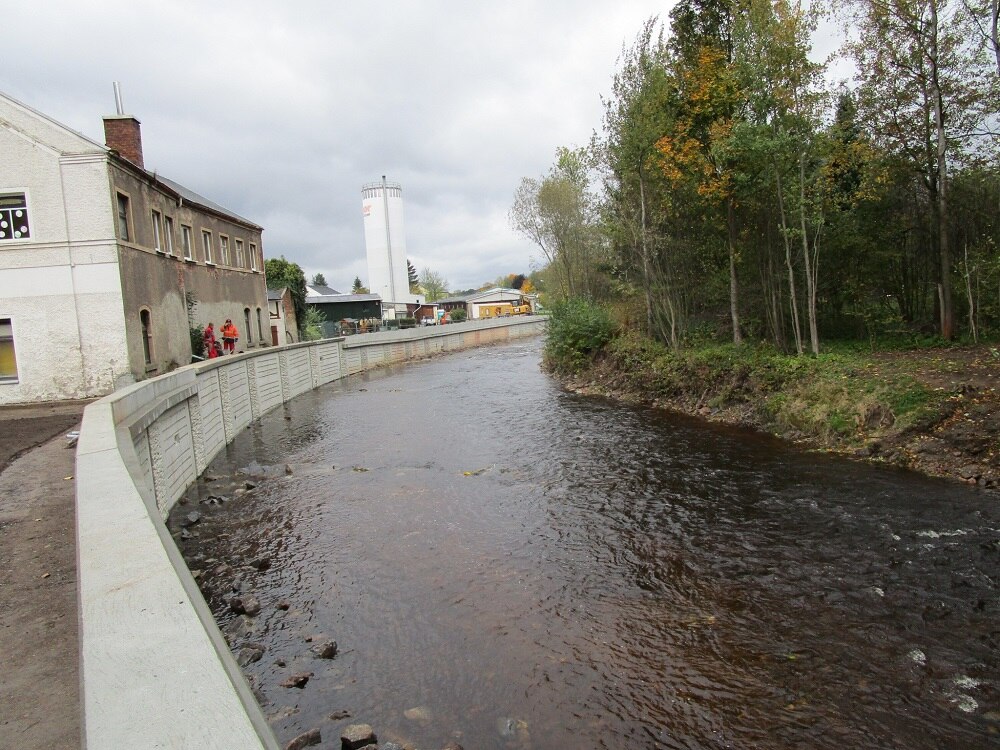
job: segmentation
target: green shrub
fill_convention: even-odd
[[[204,333],[204,328],[200,325],[189,327],[190,340],[193,357],[205,358]]]
[[[456,308],[448,313],[449,321],[455,323],[464,322],[467,318],[467,311],[462,308]]]
[[[571,298],[552,307],[545,346],[545,361],[554,371],[567,373],[579,371],[591,356],[614,338],[616,326],[609,312],[601,306],[580,298]]]

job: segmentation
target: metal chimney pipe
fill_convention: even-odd
[[[121,92],[119,82],[113,81],[113,87],[116,106],[117,115],[123,115],[125,114]]]

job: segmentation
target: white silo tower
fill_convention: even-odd
[[[403,218],[402,188],[399,183],[387,182],[384,175],[381,181],[367,184],[362,187],[362,201],[365,239],[370,291],[381,296],[385,312],[394,317],[390,309],[406,315],[406,304],[419,304],[420,298],[410,292]]]

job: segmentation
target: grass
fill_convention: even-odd
[[[935,420],[944,410],[950,393],[921,384],[912,373],[916,367],[936,366],[919,358],[879,359],[858,347],[839,346],[815,357],[786,355],[766,346],[711,344],[675,352],[658,343],[630,332],[615,336],[592,362],[591,373],[625,395],[636,395],[648,401],[666,402],[682,410],[738,410],[757,426],[782,435],[799,436],[840,448],[856,446],[891,432],[898,432]]]

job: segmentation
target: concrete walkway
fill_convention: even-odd
[[[74,495],[74,450],[67,447],[66,431],[78,429],[83,404],[62,404],[0,409],[0,612],[0,749],[36,750],[80,747],[80,709]]]

